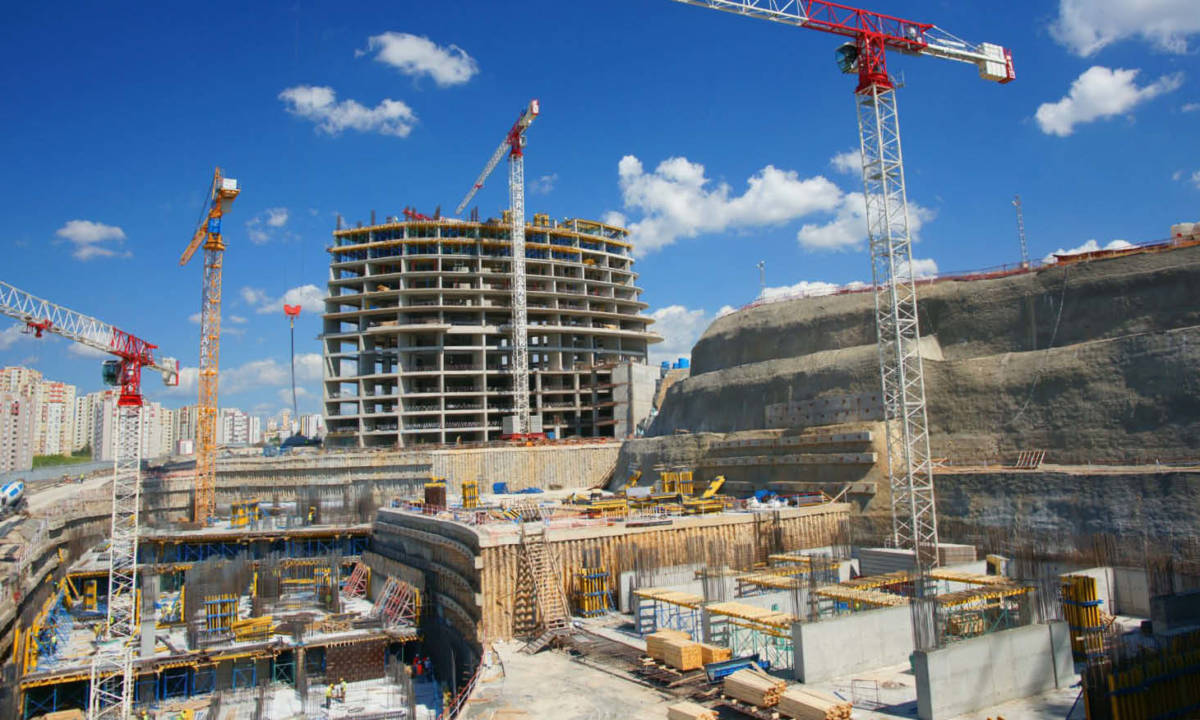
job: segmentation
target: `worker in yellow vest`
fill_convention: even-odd
[[[325,705],[326,709],[330,709],[334,692],[334,686],[331,682],[327,687],[325,694]]]
[[[344,678],[340,678],[340,698],[343,704],[346,702],[347,694],[347,684]]]

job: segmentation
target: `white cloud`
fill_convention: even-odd
[[[1095,239],[1091,239],[1081,245],[1070,249],[1059,249],[1047,255],[1043,259],[1043,263],[1056,263],[1056,255],[1071,255],[1088,253],[1103,250],[1116,250],[1133,247],[1132,243],[1121,239],[1116,239],[1111,241],[1102,248]]]
[[[638,252],[648,252],[672,244],[679,238],[784,223],[815,212],[834,209],[843,194],[833,183],[821,176],[801,180],[796,172],[781,170],[769,165],[748,178],[746,191],[741,196],[733,196],[731,187],[725,183],[714,183],[706,177],[704,166],[681,157],[670,158],[660,163],[652,173],[646,173],[639,159],[629,154],[619,162],[619,181],[625,207],[640,210],[644,217],[629,225],[632,241]]]
[[[68,342],[67,352],[81,357],[109,359],[113,357],[107,352],[92,347],[75,342]]]
[[[936,261],[930,258],[913,258],[911,263],[912,267],[912,275],[914,279],[918,279],[933,278],[937,276],[939,271]],[[903,262],[897,265],[896,273],[902,277],[907,274],[907,264]]]
[[[601,221],[605,224],[620,227],[625,227],[627,222],[627,218],[624,214],[617,211],[607,211],[602,216]]]
[[[846,193],[838,206],[834,218],[823,224],[804,224],[797,233],[797,239],[801,246],[808,250],[818,250],[835,251],[858,249],[867,243],[867,230],[865,201],[862,193]],[[935,212],[909,200],[909,232],[914,240],[919,240],[919,234],[924,225],[936,216]]]
[[[855,150],[850,150],[833,156],[830,161],[830,165],[839,172],[849,174],[860,175],[862,171],[861,151]]]
[[[1194,186],[1198,189],[1200,189],[1200,170],[1199,170],[1192,173],[1190,179]]]
[[[318,314],[323,313],[325,308],[324,301],[325,293],[313,283],[288,289],[281,298],[273,298],[260,288],[243,287],[240,294],[244,302],[255,308],[256,314],[282,313],[284,304],[295,305],[300,305],[303,311]]]
[[[711,324],[713,318],[705,309],[690,309],[681,305],[671,305],[653,311],[648,314],[656,321],[651,325],[651,330],[663,336],[663,342],[651,345],[649,353],[649,361],[656,365],[662,361],[674,361],[681,357],[689,357],[693,346],[705,329]]]
[[[289,410],[292,399],[290,384],[288,387],[281,388],[277,391],[276,395],[280,402],[287,404]],[[312,394],[304,387],[297,385],[296,390],[296,397],[299,405],[299,401],[312,396]]]
[[[1181,108],[1182,113],[1190,113],[1200,111],[1200,102],[1192,102],[1184,104]]]
[[[245,224],[249,238],[252,243],[260,245],[268,242],[275,237],[275,232],[284,227],[289,219],[289,210],[284,207],[269,208],[247,220]]]
[[[331,135],[336,135],[347,129],[407,138],[418,119],[410,107],[402,101],[385,99],[373,108],[368,108],[354,100],[337,101],[335,91],[329,87],[301,85],[286,89],[277,96],[284,102],[288,112],[317,123],[317,129]]]
[[[367,50],[355,53],[359,56],[375,51],[375,60],[395,68],[404,74],[413,77],[428,75],[438,86],[443,87],[465,83],[479,71],[476,61],[457,45],[439,46],[428,38],[406,33],[386,32],[369,38]]]
[[[1111,69],[1101,66],[1093,66],[1074,80],[1067,95],[1056,102],[1042,104],[1038,108],[1034,117],[1043,133],[1065,137],[1071,135],[1077,125],[1126,113],[1138,105],[1153,98],[1176,89],[1182,84],[1183,73],[1163,76],[1149,85],[1138,87],[1134,81],[1140,70],[1135,69]]]
[[[118,249],[124,242],[126,238],[125,232],[119,227],[86,220],[71,220],[56,231],[56,235],[71,243],[74,247],[72,254],[76,259],[84,261],[98,257],[131,256],[128,251],[123,253]]]
[[[248,318],[234,314],[229,317],[230,322],[237,324],[244,324],[248,322]]]
[[[273,358],[268,358],[249,362],[237,367],[222,371],[219,381],[222,394],[234,394],[266,387],[288,387],[290,401],[290,367],[287,360],[279,361]],[[296,355],[296,383],[317,381],[322,378],[322,361],[320,353],[305,353]]]
[[[28,336],[24,331],[25,325],[14,324],[7,327],[0,331],[0,351],[8,350]]]
[[[554,188],[558,179],[557,173],[552,173],[540,177],[530,182],[528,185],[529,192],[533,194],[549,194]]]
[[[737,308],[730,305],[723,305],[717,312],[715,316],[717,318],[723,317],[727,315],[731,314],[737,311]]]
[[[1188,51],[1187,37],[1200,31],[1200,15],[1194,0],[1060,0],[1058,17],[1051,27],[1051,33],[1060,43],[1079,56],[1090,56],[1111,43],[1134,37],[1141,39],[1164,51],[1182,54]]]
[[[815,297],[833,294],[842,290],[856,290],[868,287],[866,283],[855,281],[843,285],[822,281],[801,281],[793,285],[770,287],[764,288],[758,297],[769,302],[782,299],[804,297]]]
[[[189,315],[188,319],[190,323],[198,325],[201,323],[202,318],[202,314],[200,312],[196,312]]]

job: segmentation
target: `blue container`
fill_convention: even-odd
[[[686,369],[690,367],[690,359],[681,357],[678,361],[677,367],[681,369]]]
[[[672,364],[668,361],[661,361],[661,368],[664,369],[669,369],[671,365]]]
[[[508,494],[507,481],[502,481],[500,482],[494,482],[492,486],[493,494]]]
[[[548,431],[545,433],[548,439],[552,440],[556,439],[555,432],[556,431]]]

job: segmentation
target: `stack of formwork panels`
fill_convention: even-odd
[[[783,691],[787,687],[785,682],[756,669],[744,669],[736,672],[726,677],[723,684],[723,693],[727,696],[758,707],[771,707],[777,704]]]
[[[852,704],[818,691],[799,687],[791,687],[780,696],[777,708],[780,714],[797,720],[847,720],[851,719]]]

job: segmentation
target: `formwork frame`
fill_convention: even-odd
[[[701,640],[703,633],[702,613],[700,609],[704,600],[702,596],[653,588],[634,590],[634,596],[638,599],[635,620],[635,626],[639,634],[644,635],[666,628],[688,633],[695,640]]]

